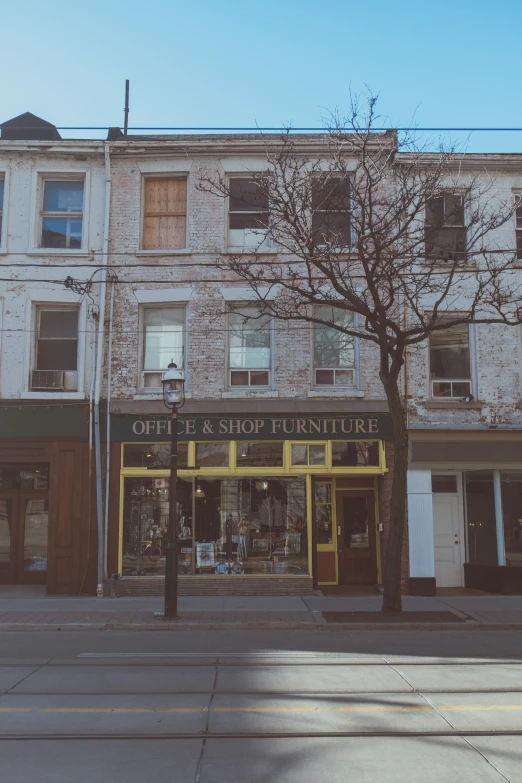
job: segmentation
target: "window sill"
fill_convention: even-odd
[[[252,390],[247,388],[238,390],[222,392],[221,397],[224,399],[247,398],[279,398],[279,392],[271,390]]]
[[[230,247],[222,251],[221,250],[221,255],[231,256],[238,255],[275,255],[282,251],[274,248],[252,248],[238,247],[236,248]]]
[[[427,400],[423,403],[425,408],[434,410],[441,409],[478,410],[482,410],[483,404],[479,401],[475,401],[468,403],[457,400]]]
[[[58,400],[85,400],[86,396],[84,392],[56,392],[34,391],[25,391],[20,393],[20,399],[35,399]]]
[[[191,255],[192,253],[191,249],[184,248],[186,249],[168,249],[148,250],[140,249],[134,254],[138,257],[153,257],[185,255]]]
[[[345,390],[335,389],[328,389],[316,389],[308,391],[307,396],[310,397],[341,397],[347,399],[357,399],[365,397],[365,392],[347,388]]]
[[[0,247],[0,255],[7,255],[8,252],[6,247]]]
[[[147,391],[141,390],[134,395],[133,395],[132,399],[137,401],[154,400],[163,400],[163,394],[162,389],[153,389],[155,390]],[[193,395],[189,392],[185,392],[184,396],[185,400],[191,399]]]
[[[94,257],[94,252],[86,250],[54,248],[29,248],[25,254],[31,256],[58,256],[66,258],[69,257]]]

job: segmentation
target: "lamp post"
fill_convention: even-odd
[[[163,616],[165,620],[177,620],[178,578],[178,549],[176,523],[177,483],[177,475],[178,457],[177,453],[178,437],[178,409],[184,404],[184,389],[185,375],[183,370],[178,369],[176,364],[171,362],[163,376],[162,381],[164,402],[171,412],[171,453],[169,491],[169,509],[167,543],[165,565],[165,600]]]

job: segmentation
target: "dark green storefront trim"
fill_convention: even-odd
[[[87,437],[88,404],[69,404],[29,405],[22,402],[18,405],[0,405],[0,440],[82,440]]]

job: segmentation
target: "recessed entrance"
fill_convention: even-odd
[[[374,495],[372,491],[337,491],[336,495],[338,560],[338,581],[340,585],[363,584],[375,584],[377,579],[376,541],[375,522]]]
[[[47,465],[33,467],[14,466],[0,467],[0,584],[45,584],[47,567],[48,527],[49,507],[48,484],[49,473]]]

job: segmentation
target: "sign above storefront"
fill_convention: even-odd
[[[360,414],[340,417],[310,416],[293,417],[289,416],[229,417],[179,416],[178,423],[178,436],[181,441],[268,440],[390,440],[393,436],[390,414]],[[148,441],[155,442],[168,441],[171,436],[171,420],[168,415],[143,417],[114,413],[111,417],[111,440],[126,442]]]

